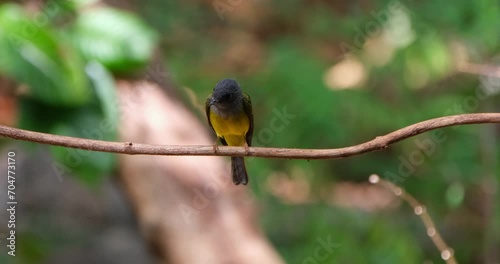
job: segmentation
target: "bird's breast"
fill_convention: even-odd
[[[218,137],[224,138],[229,145],[236,146],[240,146],[244,145],[245,141],[245,136],[248,131],[250,126],[250,122],[247,116],[244,111],[233,113],[228,114],[222,113],[217,109],[211,109],[210,114],[210,121]]]

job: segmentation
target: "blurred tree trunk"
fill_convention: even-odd
[[[140,227],[144,234],[164,263],[283,263],[280,257],[271,246],[258,228],[255,206],[248,193],[249,187],[232,185],[227,159],[219,157],[195,157],[139,156],[121,155],[120,160],[120,171],[119,175],[136,213]],[[178,145],[199,144],[213,144],[213,139],[209,136],[207,126],[201,124],[199,120],[179,102],[170,98],[154,83],[120,81],[118,90],[122,112],[122,119],[120,127],[121,141],[155,144],[174,144]]]

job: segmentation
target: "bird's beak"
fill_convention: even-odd
[[[218,101],[216,100],[212,98],[211,97],[209,104],[209,106],[215,105],[214,104]]]

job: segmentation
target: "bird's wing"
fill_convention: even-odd
[[[247,116],[249,120],[249,129],[246,134],[245,138],[248,145],[249,146],[251,146],[252,138],[253,137],[254,125],[253,115],[252,106],[251,100],[249,95],[245,93],[243,93],[243,104],[245,113]]]
[[[205,108],[207,120],[209,125],[212,129],[215,133],[215,131],[210,120],[210,104],[211,96],[209,96],[206,101],[205,104]]]
[[[211,96],[209,96],[206,101],[205,104],[205,108],[207,119],[209,125],[216,134],[217,137],[217,134],[210,120],[210,102]],[[226,146],[228,145],[224,138],[220,137],[218,137],[221,143],[222,144]]]

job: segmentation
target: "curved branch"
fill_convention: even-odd
[[[250,147],[247,152],[244,147],[219,147],[215,153],[213,146],[193,145],[155,145],[141,144],[129,142],[113,142],[78,138],[41,133],[3,126],[0,126],[0,135],[14,139],[34,142],[44,144],[95,151],[135,155],[139,154],[144,155],[194,156],[246,156],[276,158],[305,159],[331,159],[352,156],[384,149],[391,144],[416,135],[432,130],[444,127],[471,124],[494,123],[500,123],[500,113],[479,113],[477,114],[468,114],[448,116],[428,120],[411,125],[374,139],[361,144],[342,148],[330,149],[310,149],[276,148]]]

